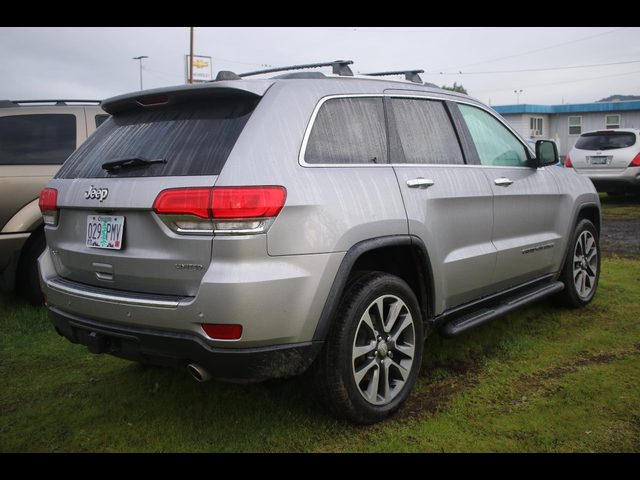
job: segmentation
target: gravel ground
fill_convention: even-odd
[[[603,218],[603,229],[601,242],[604,255],[609,256],[615,255],[621,257],[629,257],[640,258],[640,219],[619,219]]]
[[[601,241],[603,251],[605,256],[612,256],[640,258],[640,195],[629,195],[619,198],[602,197],[603,217],[603,228]]]

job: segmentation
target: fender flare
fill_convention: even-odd
[[[419,274],[424,283],[424,294],[428,303],[423,312],[424,320],[432,316],[434,301],[434,279],[428,252],[424,242],[416,237],[408,235],[396,235],[366,240],[355,245],[346,254],[339,268],[317,326],[313,342],[324,342],[328,335],[348,280],[357,261],[363,254],[376,250],[392,247],[404,247],[413,249],[419,261]]]

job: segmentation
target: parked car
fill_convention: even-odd
[[[425,337],[438,333],[450,339],[547,296],[559,304],[575,308],[587,306],[596,295],[600,269],[600,202],[591,181],[554,167],[559,157],[554,142],[537,142],[536,156],[497,113],[473,98],[425,84],[411,71],[405,81],[354,76],[347,62],[335,62],[333,76],[317,72],[290,73],[262,80],[223,71],[216,82],[126,95],[107,100],[103,108],[113,116],[67,162],[41,195],[49,248],[39,262],[51,321],[59,334],[97,354],[108,354],[131,361],[182,368],[200,381],[215,379],[249,382],[296,376],[308,371],[313,398],[335,415],[364,425],[384,420],[398,410],[408,397],[420,372]]]
[[[37,101],[0,101],[0,285],[3,291],[11,291],[15,288],[33,303],[42,303],[42,298],[36,260],[44,252],[45,242],[43,222],[38,206],[38,200],[40,193],[66,159],[96,128],[99,123],[108,116],[99,106],[101,102]]]
[[[640,143],[639,139],[640,129],[620,129],[618,130],[611,130],[590,132],[582,135],[567,158],[566,164],[567,168],[573,168],[575,172],[591,179],[599,192],[604,192],[615,195],[640,191]]]

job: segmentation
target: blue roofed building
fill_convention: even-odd
[[[549,139],[557,142],[562,157],[566,157],[573,147],[580,135],[589,131],[617,129],[622,128],[640,128],[640,101],[614,101],[585,104],[551,106],[535,105],[515,105],[492,107],[499,113],[525,138],[534,140]]]

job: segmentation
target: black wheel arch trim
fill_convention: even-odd
[[[425,334],[431,334],[432,329],[428,320],[433,316],[434,294],[434,276],[427,248],[423,241],[417,237],[409,235],[398,235],[375,238],[363,241],[352,247],[345,256],[339,268],[323,310],[312,342],[324,342],[328,336],[334,318],[349,278],[358,259],[363,255],[372,251],[393,247],[403,247],[411,249],[416,257],[423,298],[419,302],[423,309],[422,313],[425,326]]]
[[[577,208],[572,222],[569,227],[567,234],[567,242],[561,267],[557,275],[558,279],[564,269],[571,247],[571,240],[572,234],[579,221],[580,218],[591,220],[587,217],[581,215],[586,209],[594,209],[598,211],[598,222],[594,224],[599,238],[601,235],[602,228],[601,207],[597,202],[585,202]]]

